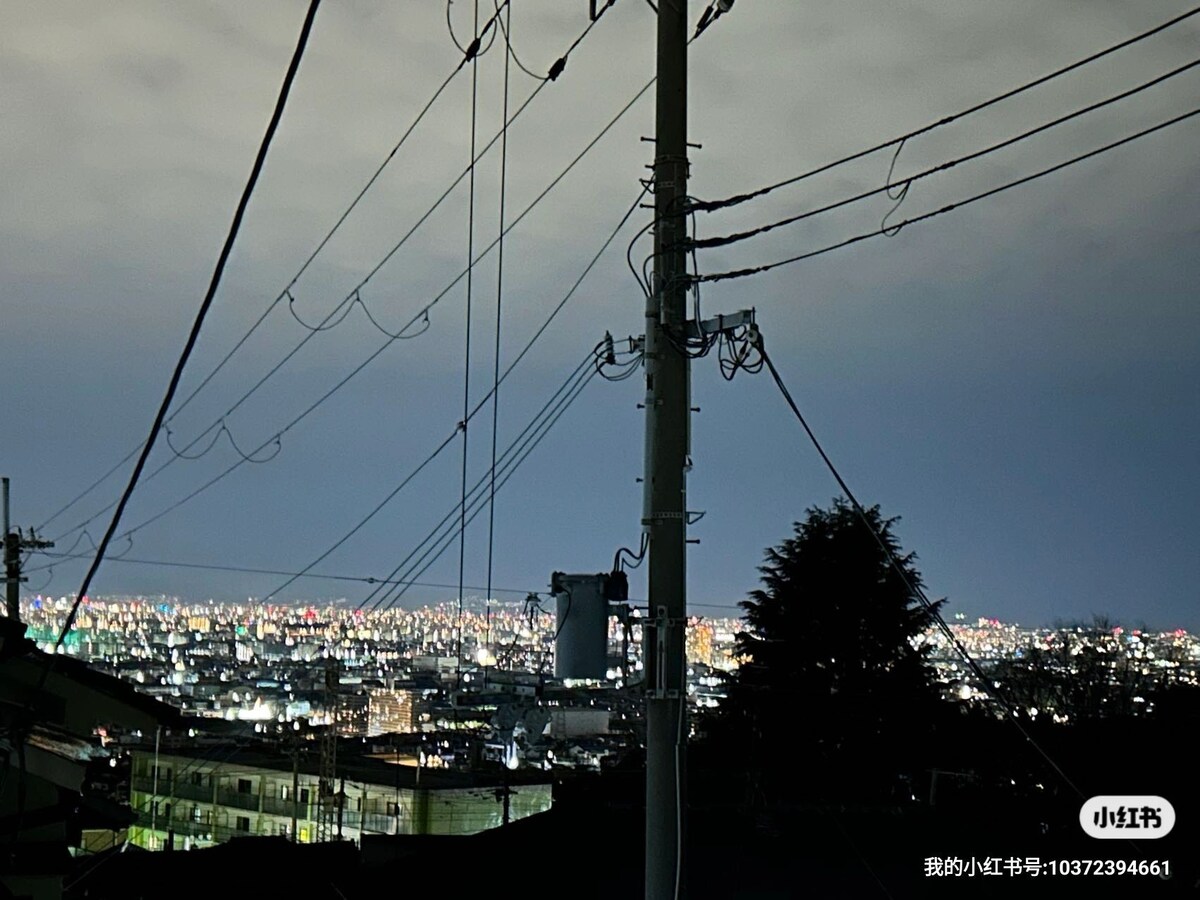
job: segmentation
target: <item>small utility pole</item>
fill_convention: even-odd
[[[643,525],[648,537],[648,599],[653,641],[646,649],[649,678],[646,699],[647,747],[645,897],[649,900],[666,900],[686,895],[683,883],[687,727],[685,670],[686,568],[686,478],[690,434],[690,359],[683,350],[687,336],[686,307],[687,274],[685,248],[688,163],[687,156],[687,3],[659,0],[657,11],[657,70],[654,180],[655,208],[653,289],[645,314],[646,423]]]
[[[290,835],[293,843],[298,843],[298,814],[299,792],[299,758],[300,750],[298,741],[294,741],[291,752],[293,765],[291,798],[291,828]]]
[[[4,562],[6,593],[6,605],[8,617],[14,621],[20,621],[19,599],[20,595],[20,586],[25,580],[21,574],[21,552],[26,549],[46,549],[54,546],[53,542],[38,540],[31,529],[29,538],[24,538],[19,530],[15,531],[11,528],[10,507],[10,478],[2,477],[2,486]]]
[[[11,531],[10,506],[10,481],[8,477],[2,477],[4,553],[6,588],[6,603],[8,617],[14,621],[19,621],[20,556],[20,539]]]

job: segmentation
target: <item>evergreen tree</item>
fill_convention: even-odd
[[[760,587],[741,603],[747,627],[736,639],[740,667],[728,683],[728,695],[711,730],[726,747],[737,747],[759,778],[762,792],[778,795],[791,785],[808,794],[820,782],[844,796],[849,782],[873,794],[887,785],[910,763],[939,706],[939,689],[920,638],[933,622],[933,613],[921,604],[913,589],[921,585],[912,554],[904,555],[891,532],[895,519],[883,519],[877,506],[867,510],[869,529],[848,502],[837,498],[830,509],[810,508],[789,539],[766,551]],[[905,573],[902,578],[874,536],[878,534]]]

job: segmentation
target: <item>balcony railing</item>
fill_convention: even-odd
[[[136,824],[141,827],[152,828],[156,831],[161,832],[173,831],[178,836],[188,836],[205,837],[214,830],[214,826],[206,823],[167,817],[162,815],[153,816],[148,812],[141,811],[136,814]]]
[[[217,793],[217,801],[219,805],[252,811],[258,811],[260,807],[258,794],[254,793],[241,793],[233,790],[219,789]]]
[[[295,816],[299,818],[307,818],[307,804],[297,802],[291,799],[283,799],[275,797],[264,797],[262,811],[270,814],[286,816]]]
[[[174,791],[174,796],[178,798],[211,803],[213,800],[213,788],[211,784],[204,784],[180,783],[175,786]]]
[[[395,816],[378,813],[363,813],[361,828],[364,831],[386,834],[392,834],[396,832],[397,820]]]
[[[131,778],[131,790],[143,793],[152,793],[155,789],[154,781],[151,777],[143,776],[139,776]]]
[[[241,830],[231,826],[212,826],[210,830],[213,836],[213,840],[218,843],[227,841],[233,838],[241,837],[254,836],[257,832],[250,830]]]

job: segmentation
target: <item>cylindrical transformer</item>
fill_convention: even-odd
[[[605,679],[607,670],[608,630],[608,603],[605,592],[608,576],[603,574],[572,574],[554,573],[552,584],[556,599],[555,677],[562,679]]]

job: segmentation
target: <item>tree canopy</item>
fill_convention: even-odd
[[[880,772],[930,722],[940,693],[921,636],[933,622],[933,612],[921,604],[915,590],[922,584],[911,553],[904,554],[891,531],[896,519],[884,519],[877,506],[866,510],[867,526],[849,503],[839,497],[829,509],[811,508],[794,526],[793,535],[766,552],[759,587],[742,604],[746,627],[736,640],[740,667],[730,679],[716,729],[724,732],[724,740],[739,743],[765,772],[809,765],[832,769]],[[900,565],[893,565],[880,540]]]

